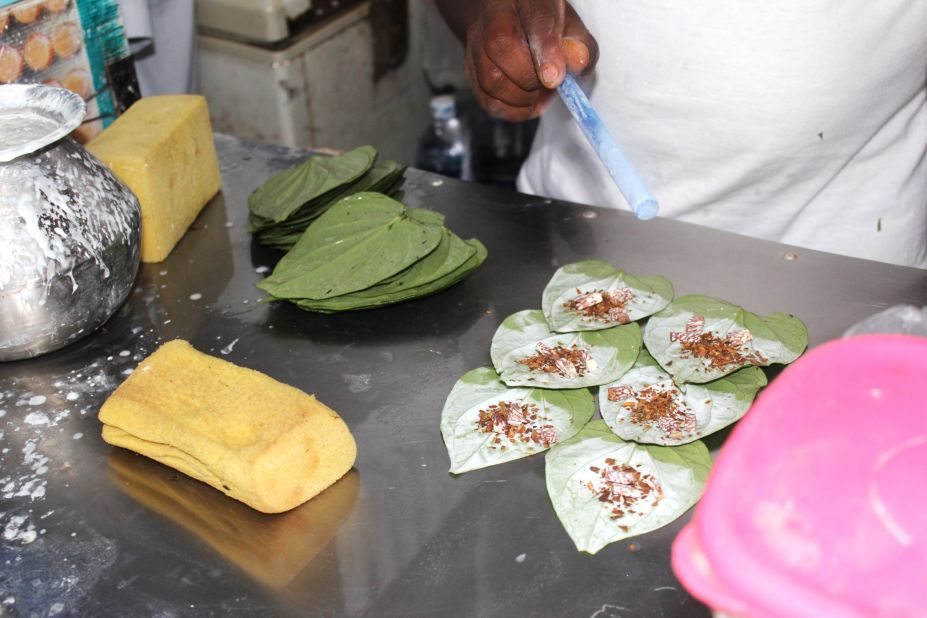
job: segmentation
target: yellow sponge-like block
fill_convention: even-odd
[[[312,397],[265,375],[198,352],[185,341],[177,340],[165,344],[143,361],[103,405],[98,416],[103,423],[103,438],[106,442],[138,452],[204,482],[264,513],[287,511],[312,498],[343,476],[354,464],[357,446],[345,422],[336,413]]]
[[[158,262],[165,259],[204,206],[218,191],[222,184],[205,97],[194,95],[167,95],[142,98],[86,146],[88,150],[107,165],[139,198],[142,217],[141,260],[145,262]]]

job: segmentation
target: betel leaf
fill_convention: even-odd
[[[476,249],[445,228],[442,232],[442,238],[437,248],[425,257],[406,269],[372,287],[357,293],[361,294],[369,292],[374,296],[413,287],[419,286],[444,276],[455,270],[475,253]]]
[[[335,203],[347,195],[362,192],[373,192],[382,193],[395,199],[404,181],[403,175],[406,168],[390,160],[386,160],[375,165],[358,180],[338,187],[312,199],[287,216],[285,220],[276,222],[261,218],[251,213],[250,218],[250,230],[256,233],[259,241],[264,245],[284,250],[292,248],[309,225]]]
[[[538,310],[525,310],[506,317],[493,336],[490,350],[493,364],[504,382],[511,386],[522,385],[549,388],[579,388],[607,383],[617,379],[632,366],[638,355],[641,345],[641,330],[635,323],[599,331],[563,333],[551,333],[542,312]]]
[[[305,309],[323,312],[329,312],[362,309],[394,303],[439,291],[460,280],[454,277],[467,275],[482,262],[486,255],[485,248],[477,241],[462,241],[450,231],[444,230],[444,239],[433,252],[407,269],[381,283],[356,292],[322,300],[301,300],[297,303]]]
[[[322,301],[314,301],[306,299],[294,300],[301,308],[312,311],[327,313],[339,311],[368,309],[397,303],[437,293],[457,283],[465,278],[487,258],[487,250],[478,240],[472,239],[463,242],[475,248],[475,254],[454,271],[432,282],[386,295],[382,295],[371,298],[361,297],[366,290]]]
[[[368,288],[403,270],[433,251],[441,240],[443,228],[439,225],[423,224],[409,216],[405,206],[381,194],[362,193],[342,199],[309,227],[291,251],[281,259],[271,276],[257,285],[278,299],[324,299]]]
[[[484,367],[467,372],[454,386],[446,401],[441,418],[441,432],[450,457],[450,473],[457,474],[528,456],[548,449],[551,445],[574,436],[591,418],[595,410],[595,400],[588,389],[566,390],[554,390],[507,387],[493,369]]]
[[[602,417],[615,434],[624,440],[663,445],[676,445],[688,443],[713,433],[742,418],[750,407],[759,389],[767,384],[766,375],[756,366],[746,367],[719,379],[703,384],[676,384],[672,377],[643,349],[635,365],[617,381],[601,387],[599,391],[599,405]]]
[[[411,218],[423,224],[430,225],[443,226],[445,218],[444,214],[430,209],[407,207],[407,215]]]
[[[711,459],[707,447],[699,441],[675,447],[639,444],[622,440],[612,433],[603,420],[591,422],[572,438],[553,447],[546,456],[546,485],[555,512],[578,550],[594,554],[610,543],[658,529],[683,515],[701,496],[711,465]]]
[[[261,243],[266,246],[283,251],[287,251],[292,248],[302,235],[304,230],[300,231],[288,232],[283,232],[275,234],[268,234],[258,233],[258,238]]]
[[[377,156],[376,150],[368,144],[334,157],[311,156],[304,163],[277,173],[266,181],[249,196],[248,203],[249,209],[255,217],[273,222],[280,222],[285,220],[307,202],[359,179],[372,167]]]
[[[379,161],[363,176],[354,183],[350,188],[350,192],[377,192],[389,195],[393,191],[395,191],[402,182],[402,178],[407,166],[399,165],[394,161],[388,160]]]
[[[760,317],[728,302],[705,296],[693,295],[677,298],[665,309],[649,318],[644,334],[644,342],[649,352],[666,371],[671,374],[677,383],[686,382],[704,383],[721,377],[748,365],[766,366],[775,363],[791,363],[804,351],[808,344],[807,329],[801,321],[788,314],[776,313],[766,317]]]
[[[388,194],[388,191],[382,191],[377,187],[383,179],[381,175],[390,171],[393,166],[382,167],[383,164],[377,163],[358,179],[329,190],[305,202],[297,208],[287,213],[285,218],[275,221],[257,216],[253,211],[250,215],[251,231],[256,233],[261,242],[268,245],[281,244],[286,238],[294,238],[290,245],[295,244],[299,236],[308,226],[331,206],[347,195],[363,192],[376,192]]]
[[[542,297],[542,308],[552,330],[559,332],[598,330],[641,319],[659,311],[668,305],[673,298],[674,292],[671,282],[660,276],[634,277],[604,261],[591,260],[569,264],[557,270],[545,288]]]

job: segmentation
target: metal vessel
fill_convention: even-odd
[[[130,291],[139,265],[140,214],[137,198],[104,166],[68,135],[83,121],[85,110],[82,98],[66,90],[38,85],[13,84],[0,86],[0,361],[31,357],[63,347],[96,330],[116,311]]]

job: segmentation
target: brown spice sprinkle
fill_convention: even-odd
[[[487,409],[479,411],[478,430],[483,433],[491,433],[496,434],[491,442],[503,451],[507,448],[502,442],[503,436],[513,442],[519,442],[527,444],[534,444],[547,448],[558,441],[557,431],[546,419],[539,415],[538,405],[503,401],[496,404],[490,405]]]
[[[633,401],[626,401],[620,406],[630,411],[629,421],[649,429],[656,425],[669,437],[673,439],[681,439],[696,430],[697,417],[689,411],[685,404],[677,401],[673,390],[667,389],[661,389],[650,386],[641,390]],[[609,400],[614,401],[611,397],[611,387],[609,393]]]
[[[747,329],[728,333],[724,338],[718,337],[711,332],[700,332],[706,319],[701,316],[694,316],[688,320],[684,333],[675,332],[670,334],[670,342],[679,342],[684,352],[693,358],[706,359],[710,368],[721,370],[737,365],[758,365],[766,363],[767,359],[758,352],[746,348],[753,337]]]
[[[709,367],[720,370],[736,365],[754,365],[764,363],[766,359],[756,351],[743,352],[741,345],[736,345],[727,338],[722,339],[709,332],[701,334],[697,341],[681,343],[683,350],[693,357],[708,360]]]
[[[652,499],[651,508],[656,507],[664,497],[663,489],[651,474],[643,474],[630,464],[617,464],[613,458],[607,458],[605,467],[590,466],[590,470],[597,474],[599,483],[587,482],[583,485],[596,495],[599,501],[610,506],[610,518],[616,521],[628,514],[636,515],[641,513],[636,509],[640,503]],[[621,524],[620,529],[627,531],[628,527]]]
[[[626,324],[631,321],[626,309],[626,304],[634,298],[634,294],[628,287],[611,290],[595,290],[591,292],[584,292],[576,287],[577,296],[562,304],[565,310],[574,312],[601,322],[616,322],[620,324]]]
[[[633,423],[643,424],[651,424],[674,413],[677,407],[672,392],[668,390],[656,390],[652,387],[647,387],[640,392],[635,401],[626,402],[621,406],[630,409],[631,414],[630,419]]]
[[[543,342],[538,342],[536,346],[537,354],[516,361],[520,364],[526,365],[531,371],[539,371],[549,374],[556,374],[566,377],[581,377],[585,375],[588,369],[589,354],[586,350],[578,348],[574,345],[571,349],[559,344],[552,348]]]

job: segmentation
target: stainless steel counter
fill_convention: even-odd
[[[813,345],[839,336],[850,324],[899,301],[927,305],[927,272],[811,252],[665,220],[638,222],[626,213],[558,203],[409,171],[405,202],[446,212],[448,226],[464,237],[479,237],[489,249],[489,260],[465,282],[437,296],[378,310],[338,315],[312,315],[287,304],[263,304],[255,285],[280,255],[253,243],[247,231],[246,196],[274,171],[297,160],[299,154],[219,136],[224,187],[165,263],[144,265],[128,302],[99,332],[69,348],[45,357],[0,366],[0,615],[23,616],[470,616],[691,617],[709,613],[682,590],[669,567],[669,545],[685,519],[661,530],[609,546],[593,558],[576,552],[547,500],[541,455],[452,478],[438,426],[445,397],[460,374],[489,362],[489,343],[498,323],[511,312],[539,306],[542,289],[558,265],[599,257],[633,273],[669,276],[679,294],[698,292],[722,297],[756,312],[789,311],[806,321]],[[356,469],[325,493],[291,513],[263,516],[174,471],[103,443],[95,412],[138,361],[163,341],[183,337],[201,349],[313,393],[343,415],[359,442]],[[724,436],[713,436],[708,444],[718,448]]]

